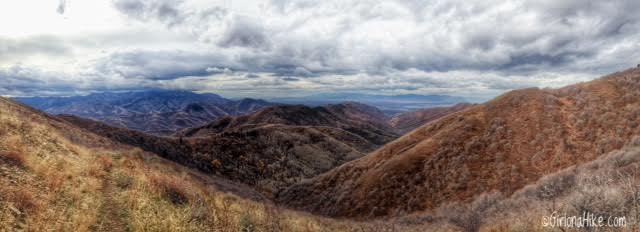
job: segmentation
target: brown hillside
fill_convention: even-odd
[[[220,119],[209,125],[184,132],[185,136],[169,137],[160,137],[126,129],[113,127],[105,124],[72,116],[59,116],[67,121],[98,134],[126,144],[137,146],[184,165],[209,173],[214,173],[235,181],[254,186],[262,192],[269,195],[304,178],[309,178],[325,172],[346,162],[363,156],[389,141],[397,137],[391,129],[373,120],[383,120],[375,111],[364,111],[365,107],[350,103],[343,105],[333,105],[326,107],[311,108],[303,106],[283,106],[273,107],[242,117]]]
[[[382,145],[398,137],[387,123],[388,118],[380,111],[377,108],[362,104],[351,102],[346,103],[316,107],[309,107],[301,105],[289,105],[269,107],[254,113],[236,117],[226,117],[215,121],[207,125],[186,130],[178,134],[178,136],[200,137],[218,133],[225,131],[240,130],[244,127],[253,127],[256,125],[263,125],[276,124],[294,126],[304,126],[327,127],[341,129],[363,138],[375,145]]]
[[[367,156],[345,164],[327,173],[294,186],[280,193],[278,200],[293,207],[331,216],[363,218],[395,215],[432,209],[446,202],[457,201],[467,201],[484,192],[495,190],[509,194],[542,176],[572,165],[595,159],[600,155],[620,147],[634,135],[640,134],[640,69],[631,69],[589,82],[557,89],[526,89],[509,92],[491,101],[451,115],[421,127]]]
[[[122,231],[154,228],[191,230],[195,231],[213,227],[214,218],[201,218],[194,221],[190,218],[177,218],[178,213],[191,214],[197,208],[170,203],[178,199],[187,203],[197,201],[213,203],[215,197],[203,198],[217,194],[227,197],[236,196],[222,191],[238,193],[245,197],[263,199],[260,194],[238,183],[230,184],[225,180],[212,178],[179,166],[138,149],[126,146],[86,131],[57,118],[4,98],[0,98],[0,229],[9,231]],[[166,187],[178,194],[168,198],[162,191]],[[234,215],[228,214],[229,220],[236,220]],[[162,221],[167,216],[175,219]],[[168,185],[177,180],[180,184]]]
[[[453,106],[447,107],[440,107],[430,108],[409,112],[399,114],[394,116],[389,120],[389,124],[400,134],[405,134],[425,124],[443,117],[456,112],[461,111],[468,108],[472,106],[472,104],[464,103],[460,103]]]
[[[282,209],[266,201],[253,201],[261,196],[246,185],[231,182],[181,166],[150,153],[101,137],[63,121],[6,99],[0,97],[0,231],[356,231],[388,231],[395,228],[404,231],[425,231],[418,225],[399,225],[393,222],[356,223],[322,218]]]

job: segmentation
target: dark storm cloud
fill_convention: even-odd
[[[70,73],[46,71],[36,68],[19,65],[16,65],[5,68],[0,68],[0,93],[4,96],[51,96],[55,95],[62,96],[66,96],[90,93],[90,92],[111,91],[138,90],[158,87],[158,84],[145,79],[131,78],[117,79],[110,76],[105,76],[101,73],[87,72],[89,73]]]
[[[6,69],[0,69],[0,78],[3,82],[0,82],[0,91],[5,95],[24,96],[38,94],[49,91],[56,92],[62,91],[63,92],[73,90],[73,85],[68,81],[49,73],[46,73],[36,69],[19,66],[13,66]]]
[[[252,73],[247,73],[249,74],[245,74],[244,77],[249,79],[253,79],[261,77],[257,75]]]
[[[554,86],[572,83],[635,65],[640,54],[640,3],[634,0],[605,1],[557,0],[466,1],[376,0],[367,1],[345,0],[314,1],[308,0],[216,1],[182,0],[112,0],[113,6],[127,18],[136,20],[175,34],[186,35],[189,45],[176,43],[163,48],[134,46],[106,52],[103,57],[89,61],[87,71],[93,79],[84,74],[78,76],[97,83],[85,85],[169,85],[179,87],[237,89],[268,87],[274,89],[306,88],[327,91],[350,90],[414,92],[439,91],[453,92],[471,89],[504,91],[509,89],[533,86]],[[63,42],[52,39],[40,38],[32,41],[28,39],[0,39],[0,60],[35,54],[64,54],[70,52]]]
[[[222,37],[218,43],[219,46],[224,47],[231,47],[235,46],[242,47],[263,48],[268,45],[267,37],[266,36],[264,30],[261,25],[255,22],[256,21],[246,17],[238,17],[238,18],[229,22],[230,24],[227,28]]]
[[[437,71],[468,70],[514,72],[538,68],[555,69],[573,69],[577,61],[596,57],[601,52],[614,44],[632,36],[638,36],[638,27],[640,4],[635,1],[555,1],[544,0],[498,2],[438,1],[427,4],[423,1],[325,1],[267,1],[263,12],[259,15],[228,14],[235,9],[222,9],[218,6],[203,10],[175,7],[170,16],[158,17],[161,22],[170,17],[182,22],[182,26],[200,35],[204,41],[210,41],[221,48],[240,47],[259,50],[242,54],[240,59],[253,62],[246,63],[247,69],[273,72],[277,75],[312,76],[316,73],[331,74],[350,72],[382,73],[392,70],[418,69],[426,72]],[[117,0],[116,5],[127,15],[153,15],[159,8],[147,7],[163,5],[163,1]],[[305,71],[300,72],[299,67],[304,67]]]

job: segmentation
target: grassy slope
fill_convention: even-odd
[[[269,195],[303,178],[308,178],[329,170],[338,165],[362,156],[375,146],[362,138],[337,128],[323,127],[294,126],[273,124],[249,126],[240,130],[235,130],[218,134],[212,134],[206,137],[182,138],[160,137],[126,129],[112,127],[102,123],[71,116],[59,116],[64,120],[95,133],[122,143],[129,144],[160,155],[177,163],[208,173],[215,173],[227,179],[243,183],[257,188],[264,194]]]
[[[357,229],[367,231],[374,231],[391,226],[387,223],[357,223],[325,219],[281,209],[267,202],[252,201],[224,191],[218,180],[172,163],[139,149],[121,145],[74,127],[64,122],[5,99],[0,99],[0,228],[12,230],[42,231],[46,230],[65,231],[235,231],[250,228],[260,231],[351,231]],[[252,189],[238,189],[251,195]]]

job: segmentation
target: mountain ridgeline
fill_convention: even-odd
[[[406,112],[395,115],[388,121],[391,127],[393,127],[398,133],[403,134],[407,133],[429,122],[434,121],[440,118],[445,116],[468,108],[472,106],[472,104],[466,103],[459,103],[455,105],[447,107],[438,107],[430,108],[414,111]]]
[[[354,93],[324,93],[301,97],[275,98],[270,100],[288,104],[301,104],[309,106],[320,106],[330,104],[336,104],[351,101],[358,102],[376,107],[389,115],[419,110],[426,108],[441,107],[446,107],[467,101],[466,99],[457,96],[441,95],[419,95],[415,94],[393,95],[381,95]]]
[[[152,90],[151,91],[129,92],[116,93],[112,92],[91,94],[86,96],[60,97],[39,97],[15,98],[19,101],[43,111],[53,114],[68,114],[104,122],[110,125],[137,130],[149,133],[167,135],[182,129],[202,125],[220,117],[232,115],[239,115],[256,111],[266,106],[276,105],[267,101],[247,98],[235,101],[224,98],[214,94],[199,94],[186,91]]]
[[[271,106],[248,115],[233,117],[224,117],[204,126],[184,130],[171,137],[159,137],[132,130],[110,126],[103,123],[68,115],[61,115],[60,118],[98,134],[126,144],[137,146],[184,165],[254,186],[266,195],[270,195],[304,178],[309,178],[329,170],[345,162],[361,157],[400,136],[387,123],[388,117],[375,108],[357,103],[346,103],[321,107],[293,106]]]
[[[512,91],[483,104],[476,105],[422,126],[368,155],[340,166],[326,173],[295,185],[280,193],[278,197],[280,203],[328,216],[364,218],[394,216],[433,209],[448,202],[468,202],[480,194],[495,191],[510,194],[545,175],[573,165],[592,160],[607,152],[620,148],[634,136],[640,135],[640,69],[630,69],[595,80],[558,89],[540,89],[534,88]]]
[[[302,105],[283,105],[254,99],[230,100],[214,94],[199,94],[182,91],[152,90],[150,91],[90,94],[86,96],[17,98],[15,99],[47,112],[78,126],[121,143],[139,147],[186,166],[254,186],[266,195],[272,195],[304,178],[310,178],[327,171],[346,162],[363,156],[397,138],[406,131],[465,107],[444,108],[414,116],[410,114],[402,115],[402,120],[392,123],[394,119],[375,107],[355,102],[348,102],[311,107]],[[419,95],[389,98],[415,101]],[[451,98],[437,96],[441,100]]]
[[[346,132],[353,133],[354,137],[360,137],[373,144],[379,146],[384,144],[398,137],[394,130],[387,122],[389,118],[377,108],[362,104],[353,102],[348,102],[341,104],[333,104],[317,107],[309,107],[301,105],[294,105],[270,107],[252,114],[235,117],[226,117],[215,121],[207,125],[185,130],[181,134],[185,136],[199,136],[231,130],[240,130],[266,124],[275,124],[305,126],[334,128],[345,130]]]

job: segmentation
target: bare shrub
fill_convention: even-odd
[[[636,147],[640,146],[640,136],[634,136],[630,141],[628,145],[630,146],[634,146]],[[639,113],[640,115],[640,112]]]
[[[639,161],[640,157],[640,150],[636,149],[632,150],[619,150],[611,152],[603,161],[605,164],[610,165],[614,168],[617,168],[624,167],[633,163],[637,163]]]
[[[444,218],[451,224],[458,227],[466,232],[477,232],[485,222],[485,220],[490,212],[503,198],[500,193],[491,193],[481,195],[469,204],[459,203],[459,202],[447,204],[439,209],[440,215]]]
[[[630,173],[619,173],[620,184],[621,190],[626,194],[627,198],[627,207],[629,207],[630,214],[634,221],[634,230],[637,230],[636,225],[640,220],[640,185],[637,184],[638,171],[637,167]]]
[[[560,171],[555,174],[545,176],[538,181],[538,184],[528,186],[523,189],[524,194],[528,197],[541,200],[551,200],[559,197],[571,191],[573,186],[575,186],[576,182],[576,175],[574,169]]]
[[[567,200],[572,209],[578,214],[587,213],[591,213],[598,216],[604,216],[605,218],[609,216],[619,216],[626,215],[631,210],[627,207],[626,196],[620,187],[614,184],[607,172],[607,175],[603,175],[585,176],[580,180],[576,190]]]

